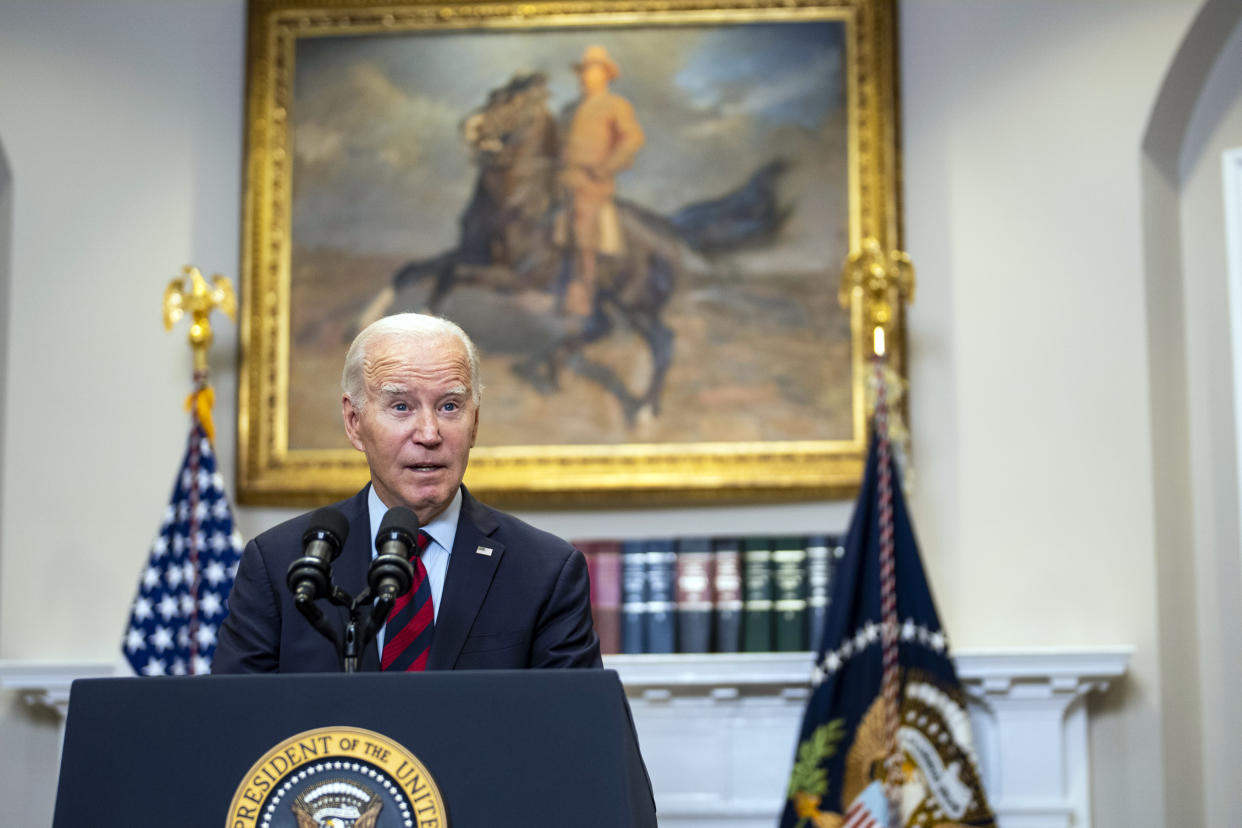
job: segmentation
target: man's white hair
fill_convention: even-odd
[[[377,341],[392,339],[426,345],[431,345],[454,339],[462,345],[467,355],[470,373],[469,382],[472,401],[478,406],[483,387],[481,381],[477,349],[466,333],[456,324],[446,319],[417,313],[404,313],[384,317],[370,324],[355,337],[346,355],[341,380],[342,390],[349,398],[354,409],[361,413],[366,406],[365,365],[370,346]]]

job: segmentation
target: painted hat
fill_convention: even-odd
[[[580,73],[589,65],[594,64],[602,65],[608,72],[610,79],[615,79],[621,74],[618,66],[609,55],[605,47],[598,45],[591,45],[586,47],[579,62],[573,64],[574,71]]]

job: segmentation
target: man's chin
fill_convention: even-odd
[[[456,486],[448,488],[441,486],[433,487],[421,487],[405,490],[400,493],[403,501],[408,504],[418,517],[421,524],[426,524],[439,515],[447,506],[456,490]]]

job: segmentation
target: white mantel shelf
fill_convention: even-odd
[[[747,654],[608,656],[604,666],[617,670],[626,687],[643,751],[655,787],[661,825],[671,828],[771,828],[781,807],[810,684],[811,652]],[[986,789],[1002,828],[1090,828],[1090,782],[1087,732],[1088,694],[1103,691],[1125,675],[1132,653],[1130,646],[1089,649],[1055,649],[959,652],[954,661],[968,701]]]
[[[655,789],[661,827],[668,828],[771,828],[779,812],[807,697],[812,653],[605,656],[605,667],[617,670],[626,687],[641,745]],[[965,651],[955,657],[959,677],[967,694],[984,781],[1001,828],[1091,828],[1086,697],[1093,692],[1102,692],[1126,674],[1133,648],[1109,647],[1092,649]],[[120,675],[118,662],[0,660],[0,689],[18,692],[28,705],[52,709],[65,721],[72,680]]]

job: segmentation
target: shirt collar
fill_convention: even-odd
[[[460,514],[463,497],[460,485],[455,495],[446,508],[431,522],[420,527],[424,531],[447,553],[451,553]],[[376,535],[388,508],[377,495],[373,486],[369,486],[368,505],[371,535],[372,539]],[[372,558],[376,554],[372,544]]]

